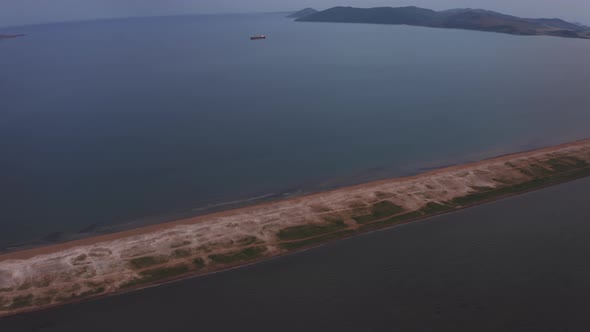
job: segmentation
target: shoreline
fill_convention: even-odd
[[[424,176],[433,175],[442,172],[457,170],[467,167],[480,165],[489,162],[500,161],[506,158],[510,158],[517,157],[531,153],[540,153],[546,151],[573,146],[580,144],[590,144],[590,138],[554,145],[536,149],[531,149],[518,152],[502,154],[494,157],[473,162],[451,164],[433,168],[414,175],[390,178],[378,180],[316,192],[306,193],[283,199],[274,197],[267,201],[246,206],[215,211],[184,218],[174,219],[170,221],[148,225],[116,232],[86,237],[69,241],[46,245],[41,245],[26,249],[4,252],[0,251],[0,262],[7,259],[25,259],[35,255],[45,254],[61,250],[75,246],[91,244],[103,241],[108,241],[116,239],[155,231],[182,224],[193,224],[205,219],[216,217],[223,216],[229,213],[236,213],[245,212],[253,208],[259,207],[277,202],[285,202],[327,194],[333,192],[343,191],[389,183],[413,179]]]
[[[263,192],[253,193],[249,196],[231,197],[225,200],[211,200],[195,206],[157,214],[128,219],[123,222],[119,221],[108,223],[100,223],[85,225],[81,230],[61,230],[47,233],[41,237],[25,239],[17,242],[8,242],[0,244],[0,256],[12,253],[57,245],[107,235],[133,230],[155,225],[163,225],[178,221],[252,206],[316,194],[387,180],[405,178],[454,166],[458,166],[495,157],[534,150],[534,148],[524,146],[519,150],[496,155],[494,152],[486,153],[487,157],[482,157],[480,153],[470,155],[471,157],[480,156],[471,159],[467,158],[460,162],[450,162],[446,159],[439,162],[429,162],[420,167],[409,169],[397,174],[392,170],[383,169],[364,171],[360,172],[360,177],[356,174],[335,178],[330,178],[320,184],[304,185],[296,187],[291,186],[270,192]],[[57,235],[58,239],[46,240],[53,235]]]
[[[208,212],[186,218],[174,219],[170,221],[148,225],[116,232],[81,238],[75,240],[46,245],[41,245],[26,249],[4,252],[0,251],[0,262],[7,259],[25,259],[35,255],[44,254],[65,249],[74,246],[85,245],[103,241],[107,241],[130,236],[147,233],[182,224],[191,224],[196,223],[203,219],[208,219],[214,217],[223,216],[229,213],[235,213],[244,212],[253,208],[275,203],[276,202],[284,202],[297,200],[303,198],[308,198],[333,192],[348,190],[413,179],[424,176],[433,175],[441,172],[457,170],[467,167],[480,165],[489,162],[500,161],[506,158],[514,158],[532,153],[539,153],[586,143],[590,144],[590,138],[554,145],[536,149],[531,149],[518,152],[502,154],[494,157],[473,162],[452,164],[433,168],[414,175],[390,178],[368,182],[321,191],[306,193],[283,199],[274,197],[267,201],[241,207],[226,209],[219,211]]]
[[[128,292],[139,289],[252,264],[272,258],[303,251],[330,242],[456,211],[590,176],[590,138],[549,147],[504,155],[471,163],[450,166],[407,177],[386,179],[243,207],[154,225],[47,246],[0,254],[0,317]],[[61,268],[60,274],[72,270],[67,279],[52,275],[50,271]],[[6,297],[12,297],[12,304],[7,303]]]
[[[444,159],[423,163],[419,163],[409,168],[394,170],[383,168],[371,170],[336,178],[330,178],[321,183],[311,182],[295,187],[278,188],[272,192],[267,191],[255,192],[248,196],[239,196],[216,200],[205,201],[201,204],[172,211],[105,223],[88,224],[77,230],[59,230],[37,237],[14,242],[6,242],[0,245],[0,261],[3,255],[29,250],[53,246],[80,240],[90,239],[105,235],[109,235],[156,225],[166,225],[172,222],[253,206],[333,191],[361,185],[368,185],[379,182],[406,178],[428,173],[452,167],[458,167],[492,159],[554,147],[586,140],[586,138],[576,139],[576,140],[551,144],[522,144],[510,149],[492,149],[466,155],[459,161],[452,161],[452,159]],[[56,234],[58,239],[47,239]]]

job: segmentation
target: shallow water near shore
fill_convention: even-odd
[[[590,113],[584,105],[590,104],[590,68],[587,64],[589,41],[544,37],[525,37],[468,31],[377,25],[296,23],[277,14],[254,15],[190,16],[82,22],[11,28],[28,36],[0,43],[0,86],[2,90],[2,109],[0,113],[1,177],[0,247],[44,238],[47,243],[166,220],[213,206],[232,207],[220,204],[260,197],[268,199],[388,177],[412,174],[425,169],[585,138],[590,130]],[[248,36],[265,33],[269,39],[252,43]]]
[[[36,331],[59,332],[82,331],[193,331],[197,329],[212,331],[256,330],[261,331],[392,331],[583,331],[589,328],[590,266],[586,257],[590,247],[590,207],[587,203],[590,192],[590,179],[583,179],[441,216],[340,241],[303,252],[232,270],[88,302],[0,319],[0,330],[13,332]]]

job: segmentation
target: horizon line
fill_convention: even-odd
[[[102,21],[134,19],[176,17],[199,16],[210,16],[233,15],[250,15],[273,14],[284,14],[297,12],[297,10],[285,10],[283,11],[263,11],[241,12],[218,12],[196,13],[153,15],[120,16],[88,18],[82,19],[75,19],[59,21],[45,21],[33,23],[28,23],[12,25],[0,25],[0,29],[23,28],[44,25],[78,23]]]

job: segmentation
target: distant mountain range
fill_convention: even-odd
[[[412,6],[395,8],[389,7],[367,8],[336,7],[319,12],[310,8],[294,13],[297,22],[326,22],[359,23],[390,24],[419,26],[439,28],[449,28],[495,32],[519,35],[545,35],[562,37],[590,39],[590,27],[554,18],[544,18],[534,19],[518,17],[481,9],[454,9],[442,11],[437,11]]]

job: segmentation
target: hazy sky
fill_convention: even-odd
[[[590,24],[590,0],[0,0],[0,26],[7,26],[36,23],[114,17],[145,16],[202,13],[279,11],[296,10],[305,7],[313,7],[317,9],[324,9],[338,5],[347,5],[361,7],[414,5],[434,9],[445,9],[462,7],[481,8],[495,10],[526,17],[558,17],[583,23]]]

